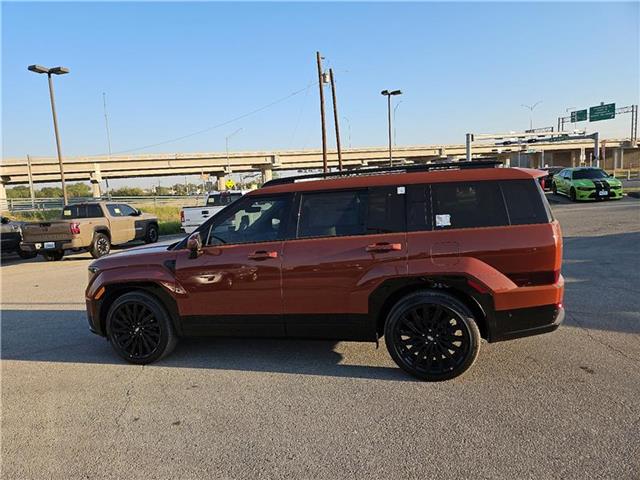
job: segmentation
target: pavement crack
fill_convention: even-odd
[[[118,428],[121,428],[120,421],[121,418],[124,414],[128,408],[131,402],[132,398],[132,392],[136,382],[144,372],[144,365],[142,365],[139,371],[135,377],[129,382],[128,387],[125,394],[125,402],[123,406],[118,414],[115,418],[115,423]]]
[[[592,340],[597,343],[603,346],[609,350],[635,363],[640,363],[640,359],[630,355],[625,352],[606,342],[600,339],[593,335],[591,331],[582,324],[572,313],[568,313],[568,315],[575,323],[578,327],[581,330]]]

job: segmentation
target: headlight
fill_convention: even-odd
[[[99,271],[100,270],[96,267],[94,266],[89,266],[88,269],[88,283],[90,283],[92,279],[96,276]]]

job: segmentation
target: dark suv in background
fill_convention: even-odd
[[[482,338],[492,342],[552,331],[562,322],[564,281],[560,273],[562,250],[560,226],[552,216],[537,179],[545,172],[524,169],[494,168],[494,161],[368,170],[329,175],[319,180],[306,176],[274,180],[243,197],[205,222],[189,237],[174,245],[149,247],[118,253],[93,262],[85,298],[91,331],[107,337],[118,354],[132,363],[147,364],[169,353],[179,337],[211,335],[314,338],[376,342],[383,335],[390,355],[401,368],[423,380],[445,380],[465,372],[476,360]]]

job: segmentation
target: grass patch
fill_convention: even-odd
[[[178,221],[159,221],[159,231],[160,235],[170,235],[183,233],[181,229],[181,223]]]
[[[46,221],[60,219],[61,215],[61,210],[34,210],[36,211],[12,212],[6,215],[12,220],[29,222]]]

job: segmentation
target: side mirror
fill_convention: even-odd
[[[188,239],[186,244],[187,248],[190,252],[189,258],[194,259],[198,257],[202,254],[202,240],[199,232],[194,232]]]

